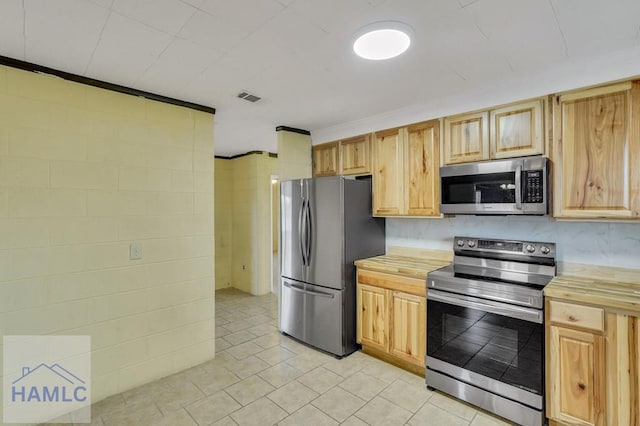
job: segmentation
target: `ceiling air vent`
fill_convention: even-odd
[[[261,100],[261,98],[257,96],[252,94],[245,91],[238,93],[237,97],[253,103],[257,102],[257,101]]]

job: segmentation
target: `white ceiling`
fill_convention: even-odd
[[[275,126],[283,125],[310,130],[315,144],[325,137],[347,132],[345,123],[360,123],[360,128],[375,126],[375,118],[411,108],[415,116],[423,103],[449,102],[509,82],[525,82],[540,74],[552,79],[554,70],[563,70],[568,85],[571,71],[579,82],[581,67],[593,63],[606,68],[614,52],[621,52],[619,74],[640,75],[640,0],[161,0],[1,0],[0,5],[0,54],[45,66],[216,108],[216,155],[231,155],[252,150],[276,150]],[[405,55],[385,62],[371,62],[355,57],[351,50],[352,36],[363,25],[382,20],[400,20],[416,30],[412,46]],[[254,105],[235,97],[244,89],[264,98]]]

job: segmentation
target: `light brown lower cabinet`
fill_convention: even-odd
[[[550,402],[548,409],[549,417],[566,422],[570,424],[597,425],[603,424],[604,414],[604,337],[594,333],[574,330],[569,328],[551,325],[549,329],[549,368],[554,373],[550,376],[549,391]]]
[[[640,425],[640,337],[638,317],[616,312],[610,312],[605,308],[547,298],[546,305],[547,320],[546,327],[547,344],[546,349],[546,413],[551,425],[586,425],[635,426]]]
[[[358,343],[383,351],[387,351],[388,346],[389,306],[385,289],[377,287],[361,284],[357,284],[357,308],[358,316],[357,339]]]
[[[607,317],[606,372],[606,410],[607,425],[640,425],[640,343],[638,331],[640,324],[640,318],[628,315],[609,313]]]
[[[426,301],[425,297],[398,291],[387,290],[391,301],[391,310],[390,341],[389,352],[395,357],[424,368],[426,345]]]
[[[424,375],[426,346],[426,290],[425,281],[421,279],[361,269],[359,268],[357,274],[357,340],[362,346],[364,352],[399,366],[420,375]]]

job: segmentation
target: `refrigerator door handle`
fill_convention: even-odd
[[[285,287],[289,288],[294,291],[314,296],[330,298],[334,298],[334,295],[330,293],[308,290],[304,289],[299,286],[285,281],[283,284]]]
[[[303,265],[306,265],[306,254],[305,241],[306,237],[304,234],[306,231],[306,225],[304,224],[306,213],[305,205],[306,201],[303,199],[301,208],[300,208],[298,216],[298,224],[299,248],[301,253],[302,261]]]
[[[311,226],[310,221],[311,221],[310,212],[310,200],[307,198],[304,203],[303,207],[304,211],[303,226],[303,231],[304,263],[306,267],[310,266],[310,253],[311,249],[310,244],[311,235],[310,234],[311,230]]]
[[[306,262],[307,266],[310,266],[312,256],[311,255],[312,245],[313,227],[311,211],[310,202],[307,198],[306,209],[306,230],[305,234],[306,238]]]

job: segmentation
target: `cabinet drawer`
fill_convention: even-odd
[[[548,305],[549,309],[549,320],[554,323],[561,324],[599,331],[604,331],[604,309],[600,308],[561,302],[559,301],[550,300]]]
[[[357,274],[357,282],[361,284],[365,284],[377,287],[386,288],[392,290],[400,291],[424,297],[426,297],[426,280],[387,273],[378,272],[367,270],[358,269]]]

